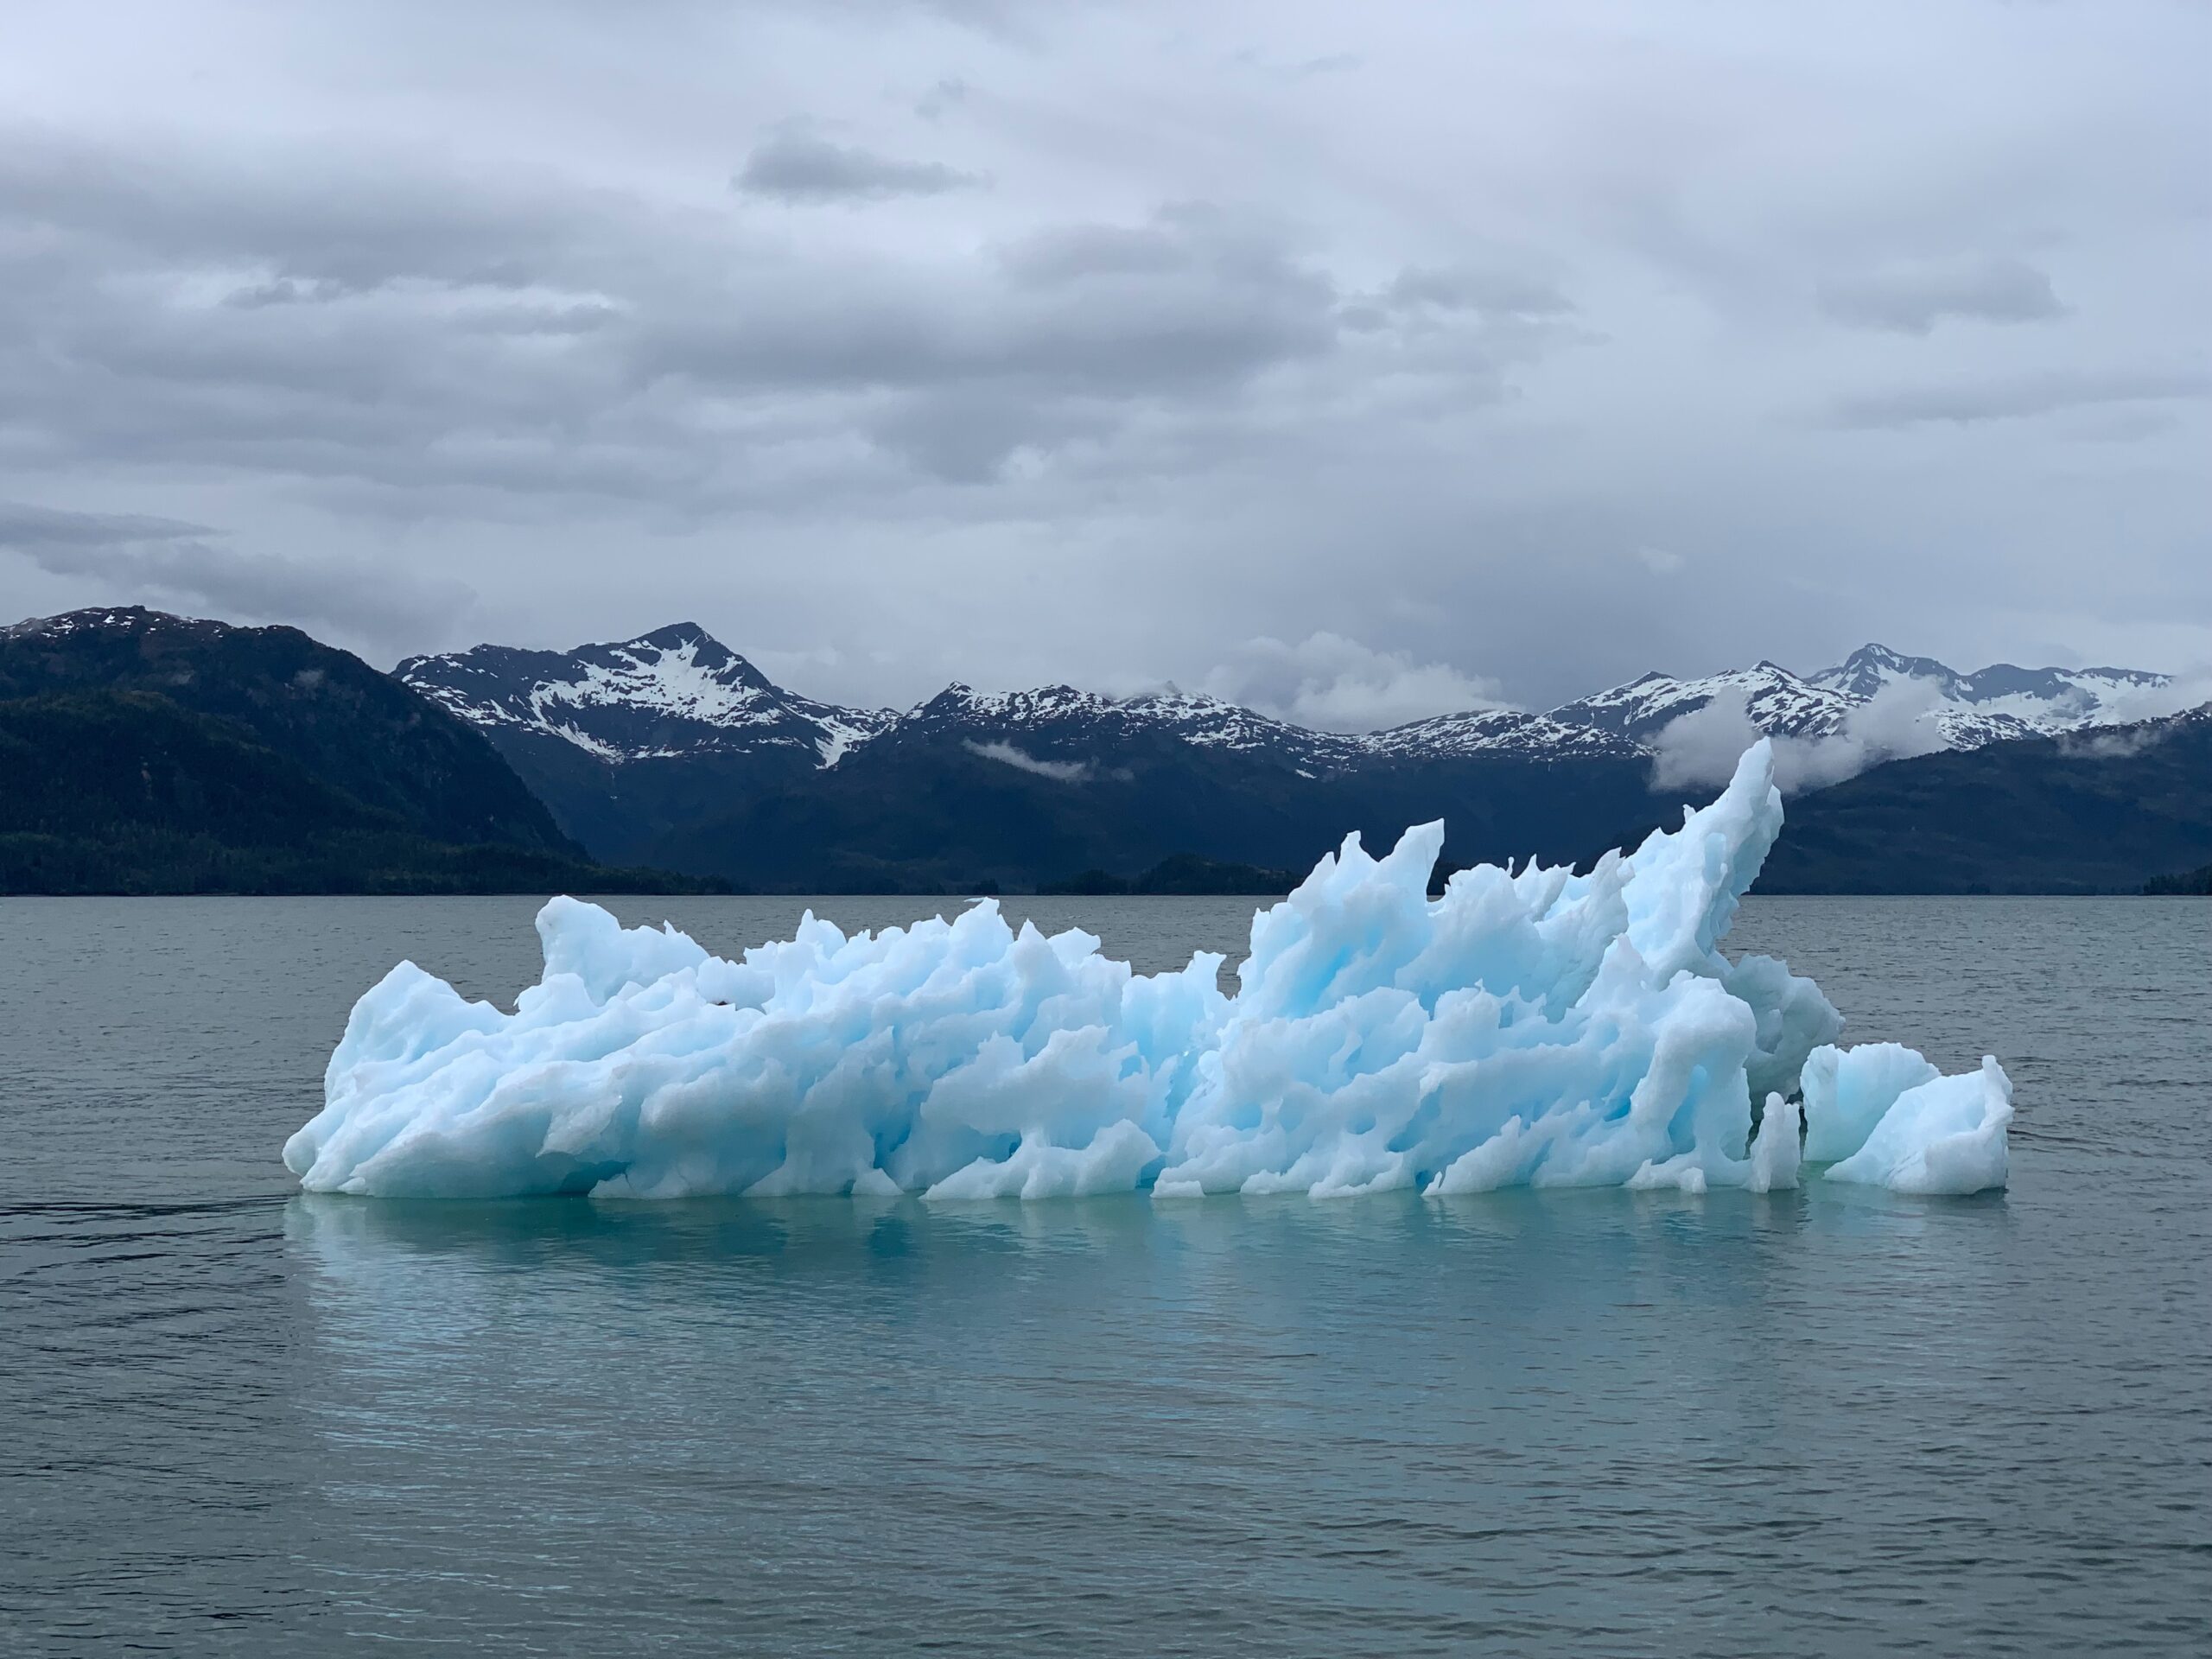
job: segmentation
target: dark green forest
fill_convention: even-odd
[[[132,609],[81,613],[0,632],[0,893],[982,892],[1283,893],[1351,829],[1379,854],[1409,824],[1442,817],[1450,831],[1439,875],[1465,863],[1529,858],[1580,863],[1680,818],[1681,797],[1652,791],[1645,762],[1630,755],[1555,760],[1484,754],[1413,760],[1381,757],[1314,772],[1274,755],[1199,748],[1161,734],[1128,741],[1104,763],[1047,777],[990,760],[954,733],[896,734],[862,747],[834,768],[715,760],[617,766],[562,743],[563,772],[529,747],[513,753],[405,684],[292,628],[238,628]],[[2202,711],[2086,737],[2026,739],[1893,761],[1796,799],[1758,886],[1768,893],[2202,893],[2212,854],[2212,713]]]
[[[289,629],[236,629],[140,613],[113,613],[117,624],[49,637],[0,636],[0,892],[24,893],[440,893],[696,890],[718,883],[600,866],[568,839],[480,734],[363,663]]]

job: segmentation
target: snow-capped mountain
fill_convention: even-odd
[[[2164,675],[2126,669],[2024,669],[2002,664],[1969,673],[1869,644],[1834,667],[1801,676],[1769,661],[1714,675],[1684,679],[1656,672],[1541,713],[1490,709],[1446,715],[1363,735],[1312,731],[1217,698],[1169,689],[1119,699],[1063,685],[989,694],[957,683],[904,713],[824,703],[785,690],[695,625],[683,623],[622,642],[556,653],[486,645],[459,653],[409,658],[396,671],[403,681],[499,738],[554,738],[600,761],[619,763],[709,755],[766,757],[827,769],[872,741],[954,737],[989,753],[1007,744],[1013,760],[1107,761],[1134,745],[1171,741],[1204,751],[1274,760],[1308,777],[1382,761],[1437,761],[1489,753],[1558,760],[1643,755],[1670,722],[1725,698],[1768,735],[1815,740],[1847,732],[1855,714],[1885,698],[1905,721],[1931,723],[1936,747],[1967,749],[2005,738],[2064,733],[2135,716],[2139,700],[2168,682]]]
[[[974,742],[1008,742],[1025,745],[1040,756],[1068,751],[1103,758],[1137,743],[1166,740],[1208,752],[1276,757],[1301,770],[1342,767],[1370,753],[1366,738],[1312,731],[1214,697],[1172,689],[1119,699],[1060,685],[1007,693],[982,693],[957,683],[892,722],[885,735],[953,736]]]
[[[1750,668],[1686,681],[1656,672],[1539,714],[1494,709],[1443,715],[1367,735],[1363,741],[1376,753],[1425,758],[1500,752],[1560,759],[1648,753],[1649,741],[1669,723],[1722,696],[1742,701],[1752,722],[1770,736],[1823,734],[1838,728],[1853,703],[1848,696],[1817,686],[1768,661]]]
[[[1969,673],[1869,644],[1834,667],[1802,674],[1768,662],[1687,678],[1656,672],[1543,711],[1476,709],[1362,734],[1314,731],[1229,702],[1173,688],[1117,697],[1061,684],[995,693],[957,683],[903,711],[847,708],[789,692],[694,625],[563,653],[485,647],[403,663],[399,677],[480,728],[569,834],[603,861],[695,871],[764,891],[964,890],[989,880],[1016,888],[1093,869],[1131,873],[1176,855],[1274,868],[1301,868],[1355,823],[1382,842],[1405,824],[1445,818],[1455,861],[1530,855],[1580,860],[1674,817],[1683,791],[1704,788],[1755,729],[1783,741],[1801,799],[1820,800],[1840,780],[1936,748],[1987,750],[1986,776],[2047,776],[2047,761],[1998,739],[2068,734],[2082,755],[2128,754],[2149,742],[2135,722],[2165,712],[2167,677],[2133,670],[1986,668]],[[2098,833],[2120,850],[2093,868],[2097,881],[2189,865],[2191,841]],[[1929,813],[1967,826],[1981,807],[1948,798]],[[2050,863],[2034,880],[2075,880]]]
[[[1880,645],[1868,645],[1853,652],[1844,663],[1807,677],[1809,686],[1836,691],[1862,704],[1894,688],[1909,687],[1929,697],[1931,706],[1925,717],[1935,720],[1948,747],[1963,749],[2007,738],[2061,733],[2136,717],[2130,703],[2170,683],[2170,676],[2150,671],[2103,667],[2078,670],[2028,669],[2000,664],[1963,675],[1931,658],[1905,656]]]
[[[1108,751],[1146,739],[1168,739],[1211,751],[1274,754],[1303,767],[1343,766],[1371,751],[1364,737],[1309,731],[1217,698],[1172,689],[1120,699],[1061,685],[990,694],[957,683],[906,712],[837,706],[787,691],[694,624],[679,624],[622,642],[585,645],[568,653],[481,645],[462,652],[408,658],[394,671],[402,681],[499,738],[528,734],[560,740],[598,760],[618,763],[701,755],[805,753],[817,767],[832,767],[856,747],[881,737],[943,737]]]
[[[696,625],[685,622],[617,644],[588,645],[567,653],[481,645],[460,653],[410,658],[394,671],[404,683],[494,735],[532,732],[563,740],[602,761],[627,761],[708,754],[802,752],[819,766],[833,765],[850,747],[880,732],[893,718],[889,710],[846,709],[787,692]]]
[[[1556,759],[1634,755],[1644,753],[1633,740],[1603,725],[1565,720],[1555,715],[1532,714],[1515,709],[1483,709],[1440,715],[1352,739],[1372,754],[1427,760],[1483,753],[1505,753]]]
[[[49,816],[105,810],[73,799],[86,706],[100,707],[102,750],[165,836],[193,812],[266,791],[270,767],[301,764],[301,810],[353,797],[378,835],[404,822],[474,855],[504,843],[565,855],[578,843],[605,864],[656,867],[763,892],[1019,892],[1099,872],[1122,880],[1169,859],[1272,870],[1305,868],[1353,826],[1380,848],[1408,824],[1445,820],[1449,862],[1586,860],[1675,818],[1683,796],[1734,763],[1751,729],[1781,734],[1799,795],[1773,879],[1796,891],[2121,891],[2212,857],[2202,791],[2212,704],[2177,714],[2184,687],[2141,671],[1990,668],[1967,674],[1870,645],[1834,668],[1801,677],[1770,663],[1699,678],[1649,676],[1541,714],[1484,708],[1361,735],[1310,731],[1230,702],[1173,690],[1115,698],[1060,685],[996,695],[955,685],[902,713],[842,708],[788,692],[693,626],[565,652],[482,648],[403,664],[399,683],[290,628],[236,628],[127,607],[96,607],[0,629],[0,701],[14,711],[17,797]],[[99,854],[134,882],[166,879],[119,844]]]
[[[1765,659],[1746,668],[1687,680],[1656,672],[1533,716],[1486,713],[1448,716],[1370,737],[1376,746],[1419,747],[1449,736],[1455,752],[1588,753],[1589,734],[1603,734],[1629,747],[1647,749],[1669,723],[1721,699],[1741,704],[1751,725],[1769,736],[1816,739],[1845,733],[1853,716],[1886,697],[1904,721],[1932,725],[1933,746],[1965,750],[2004,739],[2065,733],[2139,716],[2141,699],[2171,682],[2162,674],[2126,669],[2024,669],[2001,664],[1964,675],[1931,658],[1908,657],[1879,645],[1868,645],[1836,666],[1802,677]]]
[[[1628,683],[1562,705],[1550,712],[1550,718],[1563,724],[1609,732],[1634,741],[1648,741],[1671,721],[1721,696],[1742,699],[1751,722],[1768,735],[1798,737],[1825,734],[1839,727],[1856,701],[1841,692],[1827,690],[1763,659],[1748,668],[1684,681],[1654,671]]]

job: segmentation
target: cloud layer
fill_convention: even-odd
[[[2052,320],[2066,315],[2047,274],[2018,257],[1986,257],[1962,264],[1895,269],[1828,281],[1820,288],[1821,306],[1831,317],[1849,325],[1923,336],[1947,319],[2024,324]]]
[[[126,3],[22,9],[0,79],[0,498],[110,528],[17,538],[0,557],[0,615],[141,597],[301,621],[384,658],[483,638],[560,645],[696,615],[746,651],[832,664],[821,694],[904,704],[945,683],[1223,683],[1319,724],[1377,723],[1455,698],[1541,706],[1654,666],[1695,673],[1763,654],[1810,665],[1878,636],[1957,659],[2212,660],[2212,518],[2200,480],[2212,403],[2204,62],[2212,14],[2152,0],[2101,8],[1878,0],[1841,14],[1723,0],[1648,25],[1599,3],[1168,6],[659,1],[634,13],[569,5]]]
[[[1497,683],[1471,676],[1441,663],[1415,663],[1406,652],[1379,651],[1333,632],[1318,632],[1295,645],[1265,636],[1248,641],[1227,661],[1211,670],[1202,683],[1207,693],[1308,728],[1358,733],[1377,730],[1445,713],[1502,706]]]
[[[142,516],[73,513],[0,500],[0,546],[49,575],[88,580],[138,602],[247,624],[291,623],[321,633],[383,639],[418,637],[445,626],[471,609],[476,595],[462,582],[450,578],[395,575],[350,563],[314,563],[238,551],[206,526]]]
[[[963,745],[970,753],[1031,774],[1059,782],[1077,783],[1088,781],[1095,772],[1090,761],[1054,761],[1037,757],[1013,744],[1001,741],[982,743],[968,741]]]
[[[1774,741],[1776,782],[1786,796],[1796,794],[1841,781],[1884,761],[1934,753],[1946,747],[1934,721],[1925,718],[1940,702],[1940,689],[1932,682],[1902,680],[1885,686],[1867,702],[1849,710],[1837,733],[1818,737],[1779,737]],[[1726,783],[1745,750],[1761,735],[1740,693],[1722,696],[1663,726],[1654,738],[1653,784],[1661,790]]]
[[[800,129],[772,134],[754,148],[733,181],[741,193],[805,204],[871,201],[904,195],[928,196],[982,185],[982,179],[938,162],[903,161],[855,147],[840,145]]]

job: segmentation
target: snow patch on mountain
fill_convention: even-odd
[[[1412,759],[1443,758],[1489,753],[1560,758],[1636,755],[1643,752],[1634,740],[1599,725],[1582,723],[1514,709],[1485,709],[1430,718],[1368,734],[1363,741],[1370,753]]]
[[[1936,752],[1949,747],[1936,723],[1928,718],[1940,695],[1927,681],[1902,680],[1885,684],[1866,702],[1847,708],[1835,728],[1774,738],[1776,782],[1786,796],[1840,781],[1883,761]],[[1664,789],[1722,781],[1731,773],[1737,756],[1764,731],[1742,693],[1732,689],[1663,726],[1652,738],[1655,786]]]
[[[890,710],[845,709],[787,692],[695,624],[678,624],[627,641],[583,646],[566,654],[482,645],[461,653],[410,658],[395,671],[403,681],[465,719],[487,728],[533,731],[569,742],[602,760],[615,762],[694,755],[784,751],[829,766],[893,721]]]
[[[2051,734],[2135,718],[2146,701],[2171,683],[2170,676],[2142,671],[2101,667],[2075,670],[2025,669],[2003,663],[1962,674],[1932,658],[1906,656],[1879,645],[1869,645],[1853,653],[1843,664],[1808,677],[1808,684],[1840,692],[1864,704],[1886,689],[1909,683],[1936,688],[1928,716],[1943,735],[1943,747],[1966,749],[2010,738]]]
[[[1751,670],[1683,683],[1656,676],[1586,702],[1586,705],[1633,704],[1632,730],[1655,754],[1655,783],[1662,787],[1722,781],[1745,746],[1764,734],[1777,738],[1777,781],[1787,794],[1822,787],[1887,760],[2025,737],[2062,735],[2123,721],[2172,683],[2167,676],[2142,671],[2028,669],[2001,664],[1964,675],[1932,658],[1910,657],[1870,644],[1837,666],[1801,677],[1764,661]]]
[[[779,756],[791,764],[830,768],[871,742],[948,740],[995,759],[1019,753],[1041,777],[1087,777],[1120,755],[1163,743],[1271,761],[1313,778],[1380,761],[1422,762],[1490,754],[1550,760],[1649,757],[1662,786],[1719,781],[1749,741],[1771,736],[1784,789],[1815,788],[1887,759],[2025,736],[2062,734],[2172,711],[2155,705],[2176,689],[2167,676],[2128,669],[2024,669],[2003,664],[1962,674],[1937,661],[1869,644],[1834,667],[1800,676],[1772,662],[1689,679],[1656,672],[1541,713],[1486,705],[1358,734],[1311,729],[1220,696],[1169,687],[1118,698],[1060,684],[994,693],[957,683],[904,713],[823,703],[785,690],[695,625],[681,624],[629,640],[561,653],[490,646],[403,662],[398,677],[456,714],[493,732],[531,733],[569,744],[607,764],[702,755]]]
[[[1629,683],[1570,702],[1550,711],[1550,718],[1565,724],[1586,726],[1644,743],[1669,722],[1723,697],[1740,701],[1761,734],[1777,736],[1818,734],[1835,730],[1858,699],[1817,685],[1764,659],[1747,669],[1686,680],[1653,672]]]
[[[952,735],[973,743],[1020,741],[1032,753],[1050,750],[1094,756],[1153,741],[1176,741],[1196,748],[1278,757],[1296,766],[1342,767],[1372,753],[1366,738],[1308,730],[1208,695],[1173,688],[1119,699],[1061,685],[1003,693],[983,693],[958,683],[892,722],[884,737]]]

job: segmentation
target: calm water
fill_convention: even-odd
[[[535,975],[530,904],[517,900],[0,900],[0,1653],[364,1653],[401,1643],[464,1653],[887,1653],[2205,1654],[2212,1632],[2212,906],[2191,901],[1755,899],[1731,944],[1786,953],[1853,1016],[1852,1037],[1910,1039],[1950,1068],[1999,1052],[2019,1090],[2012,1190],[1981,1200],[1909,1200],[1838,1188],[1771,1195],[1508,1194],[1470,1199],[1090,1201],[950,1207],[868,1201],[405,1205],[296,1196],[276,1152],[318,1103],[321,1067],[353,996],[403,954],[503,1001]],[[1038,900],[1039,920],[1078,921],[1152,969],[1240,940],[1249,900]],[[795,900],[618,900],[632,921],[667,912],[722,950],[786,930]],[[910,901],[827,902],[843,923],[907,919]]]

